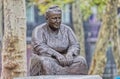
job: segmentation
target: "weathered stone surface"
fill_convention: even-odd
[[[79,75],[57,75],[51,76],[53,75],[49,76],[33,76],[29,77],[31,76],[27,77],[15,78],[13,79],[103,79],[98,75],[85,75],[87,76]]]

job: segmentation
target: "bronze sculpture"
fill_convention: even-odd
[[[46,23],[43,24],[37,27],[33,30],[32,39],[32,45],[34,53],[32,56],[31,61],[30,70],[30,74],[31,76],[42,75],[65,75],[69,74],[70,75],[75,74],[73,75],[85,74],[83,75],[87,74],[87,66],[86,61],[83,57],[79,56],[80,49],[79,44],[75,36],[75,35],[69,26],[67,26],[61,23],[61,13],[62,13],[61,9],[57,6],[53,6],[49,8],[46,13]]]

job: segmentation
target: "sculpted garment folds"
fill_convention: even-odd
[[[76,74],[76,75],[83,74],[87,74],[87,65],[86,61],[83,57],[79,55],[80,51],[79,43],[78,42],[76,38],[74,33],[70,27],[63,24],[61,24],[61,11],[58,6],[54,6],[50,8],[49,7],[48,14],[50,14],[46,16],[47,18],[46,17],[47,22],[41,25],[36,27],[33,32],[32,37],[32,45],[34,53],[33,54],[31,60],[30,70],[30,74],[31,76],[42,75],[55,75],[55,74],[59,75]]]

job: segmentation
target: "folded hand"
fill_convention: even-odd
[[[66,56],[67,64],[68,66],[72,64],[73,62],[73,57],[72,53],[67,53]]]

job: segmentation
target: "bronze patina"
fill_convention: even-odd
[[[31,76],[44,75],[69,75],[83,75],[87,74],[87,64],[85,58],[79,55],[80,53],[80,49],[79,44],[76,38],[74,33],[70,27],[66,25],[61,23],[61,13],[62,13],[61,9],[57,6],[53,6],[49,8],[46,13],[46,23],[41,24],[43,25],[38,26],[33,30],[32,37],[32,44],[33,52],[34,52],[31,58],[30,73]]]

